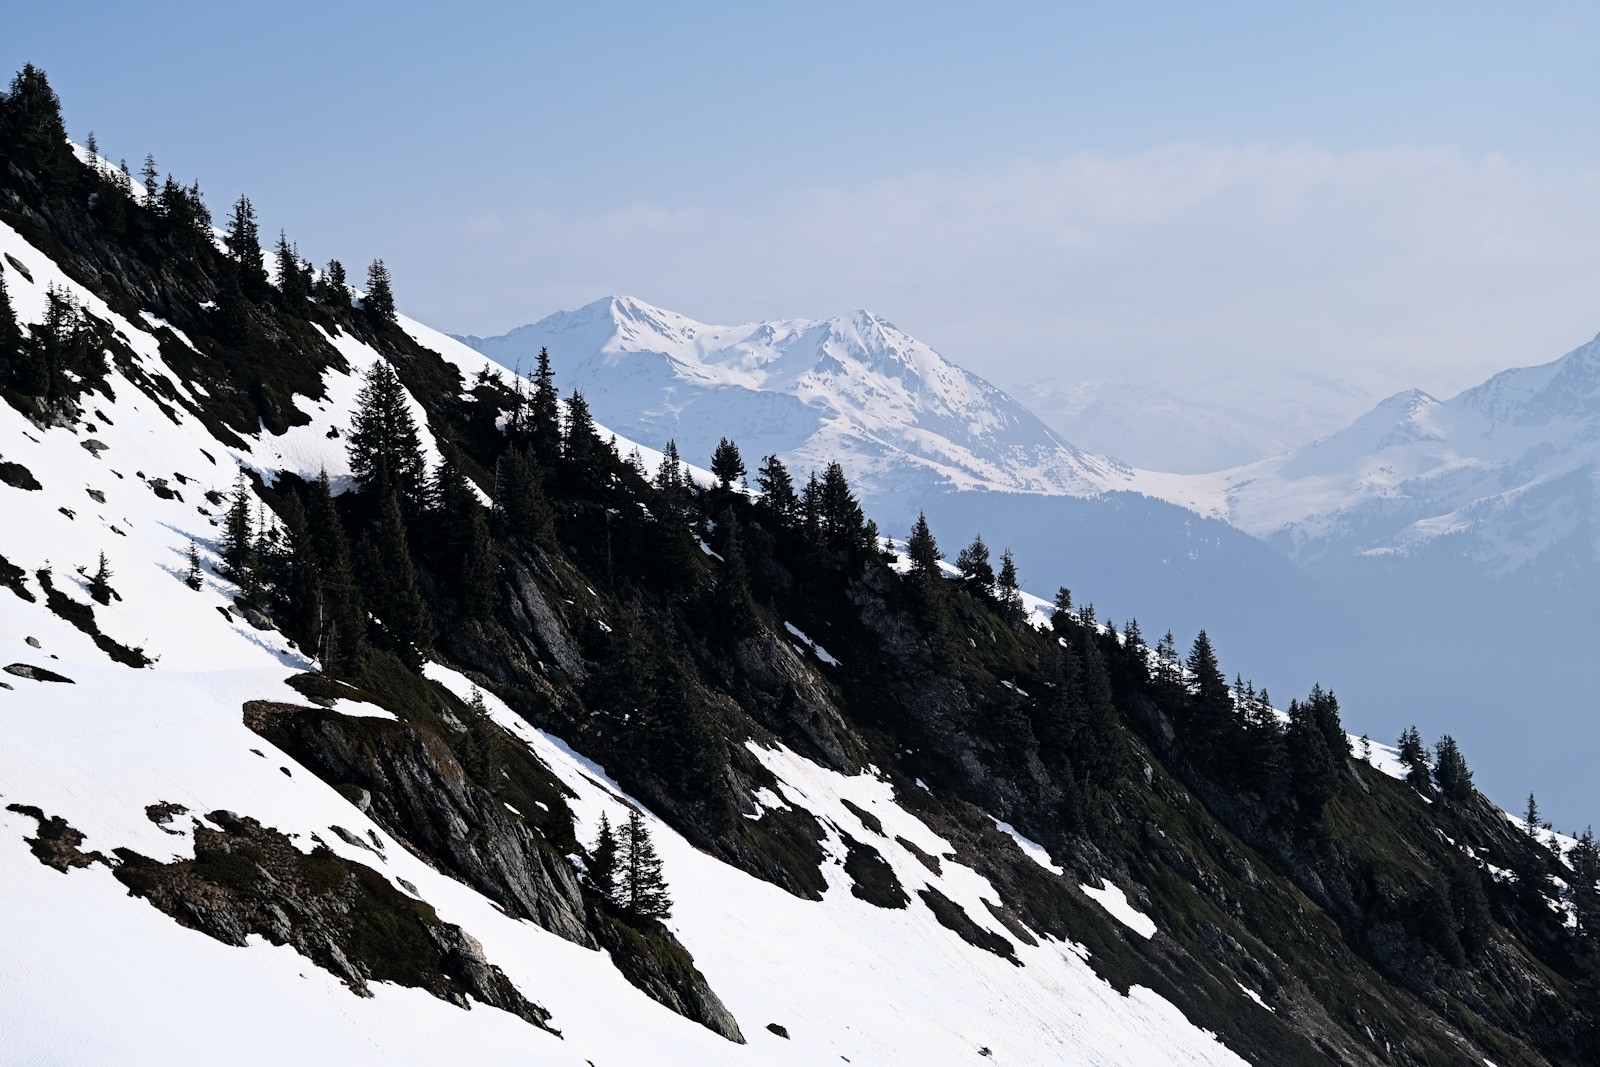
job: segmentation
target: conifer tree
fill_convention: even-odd
[[[719,487],[724,493],[730,491],[734,482],[746,476],[746,466],[736,445],[727,438],[723,436],[714,450],[711,460],[711,472],[718,479]]]
[[[0,266],[0,382],[10,378],[10,369],[22,358],[21,349],[23,342],[22,332],[18,324],[5,281],[5,268]]]
[[[761,513],[770,517],[779,529],[791,528],[797,519],[799,502],[790,473],[776,455],[767,455],[757,473],[757,485],[762,495],[756,504]]]
[[[1452,866],[1448,885],[1450,899],[1457,925],[1459,942],[1468,960],[1477,958],[1492,938],[1492,920],[1487,898],[1482,885],[1482,877],[1476,868],[1459,855]]]
[[[1310,823],[1318,822],[1325,806],[1336,791],[1339,769],[1333,753],[1329,751],[1324,733],[1316,722],[1315,713],[1309,704],[1291,700],[1286,743],[1293,792],[1303,818]]]
[[[417,426],[410,409],[408,394],[386,361],[377,361],[371,367],[358,397],[347,445],[353,474],[363,490],[381,499],[391,494],[406,502],[412,514],[420,509],[423,499],[424,462]]]
[[[444,575],[448,577],[456,606],[469,618],[483,618],[488,614],[493,576],[493,560],[490,549],[488,529],[476,493],[455,463],[446,458],[436,469],[432,498],[434,509],[434,532],[433,547]]]
[[[836,553],[856,553],[869,548],[869,531],[861,505],[849,485],[841,465],[835,461],[829,463],[824,470],[820,488],[819,510],[820,530],[825,547]]]
[[[382,505],[376,544],[372,548],[372,602],[391,648],[401,660],[414,670],[420,669],[425,655],[431,646],[431,628],[426,608],[421,595],[416,569],[407,544],[406,527],[398,499],[392,491]]]
[[[1021,626],[1024,618],[1022,597],[1019,584],[1019,578],[1011,549],[1005,548],[1002,554],[1002,564],[997,580],[998,593],[1003,616],[1008,624],[1014,629]]]
[[[991,593],[995,578],[990,558],[990,551],[980,534],[974,537],[973,541],[961,550],[956,559],[956,566],[968,588],[976,594],[987,595]]]
[[[237,477],[223,525],[221,556],[224,576],[243,589],[254,584],[255,554],[255,541],[252,514],[254,510],[255,497],[249,480],[241,469]]]
[[[259,300],[269,292],[269,287],[263,252],[260,244],[259,229],[251,202],[247,196],[240,196],[233,206],[224,238],[231,257],[238,266],[239,283],[246,297],[252,300]]]
[[[159,188],[157,182],[159,171],[152,154],[147,153],[140,172],[142,186],[145,192],[144,206],[151,209],[155,209]]]
[[[498,463],[499,498],[497,502],[501,520],[507,533],[529,545],[554,543],[554,518],[544,491],[544,473],[538,460],[529,452],[519,447],[513,447],[503,454]]]
[[[326,470],[312,484],[306,511],[311,553],[317,564],[317,607],[313,642],[324,671],[333,674],[353,675],[360,670],[366,651],[366,610],[355,576],[347,537],[332,497]]]
[[[541,347],[537,357],[533,391],[529,400],[528,431],[534,454],[540,462],[548,467],[556,462],[561,452],[561,422],[557,391],[548,348]]]
[[[689,511],[689,486],[675,441],[670,439],[663,451],[663,457],[655,475],[654,485],[661,499],[664,515],[677,522],[686,521]]]
[[[279,294],[285,308],[299,310],[310,299],[310,284],[297,249],[289,243],[285,232],[281,230],[275,251],[276,264],[279,278]]]
[[[114,593],[110,585],[112,574],[105,552],[101,551],[98,557],[98,565],[94,574],[88,580],[88,592],[94,601],[103,605],[109,604]]]
[[[187,553],[187,566],[184,580],[186,585],[193,590],[199,591],[203,586],[204,576],[196,542],[191,540]]]
[[[1524,813],[1525,831],[1530,840],[1537,840],[1537,832],[1541,825],[1541,815],[1533,792],[1530,791]]]
[[[330,259],[316,287],[316,295],[319,303],[332,308],[348,308],[350,304],[350,295],[345,268],[338,259]]]
[[[1445,733],[1435,746],[1435,776],[1442,794],[1451,800],[1461,803],[1469,799],[1473,792],[1472,774],[1458,745],[1451,735]]]
[[[396,309],[389,272],[381,259],[375,259],[369,267],[366,280],[366,295],[362,306],[369,320],[376,326],[385,327],[394,324],[396,320]]]
[[[1431,782],[1431,778],[1428,765],[1428,754],[1416,726],[1412,725],[1405,730],[1400,737],[1398,746],[1400,762],[1407,768],[1405,778],[1407,782],[1420,791],[1426,791]]]
[[[605,483],[604,456],[606,447],[599,437],[587,402],[580,392],[574,390],[567,402],[566,418],[562,438],[562,461],[568,484],[575,490],[584,494],[592,494],[603,488]]]
[[[620,893],[622,909],[633,918],[663,920],[670,916],[671,904],[661,862],[639,812],[631,810],[622,835]]]
[[[587,868],[591,883],[606,902],[616,905],[618,897],[619,842],[606,813],[602,812],[600,824],[595,845],[588,858]]]
[[[914,525],[907,543],[907,554],[910,565],[910,575],[920,579],[931,580],[939,577],[939,563],[941,553],[924,514],[919,511],[919,517]]]
[[[46,189],[53,191],[64,175],[63,158],[66,152],[66,133],[62,119],[59,99],[42,70],[28,62],[14,77],[0,105],[10,130],[17,163],[35,174]]]

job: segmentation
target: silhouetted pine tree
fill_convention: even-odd
[[[1446,734],[1441,736],[1435,747],[1435,774],[1441,793],[1452,801],[1461,802],[1469,800],[1474,790],[1472,774],[1458,745],[1451,735]]]
[[[270,290],[259,235],[258,225],[251,202],[247,196],[240,196],[233,206],[226,229],[225,240],[231,257],[237,265],[239,285],[245,296],[252,301],[260,301]]]
[[[603,899],[613,905],[617,904],[618,889],[617,880],[619,868],[619,842],[607,816],[603,811],[595,845],[588,856],[587,869],[591,883]]]
[[[955,564],[967,588],[975,594],[991,595],[994,582],[994,573],[990,559],[990,551],[980,534],[974,537],[973,541],[959,552]]]
[[[622,834],[619,895],[621,908],[633,918],[663,920],[671,916],[671,903],[661,861],[639,813],[635,808],[630,813]]]
[[[375,259],[369,267],[366,280],[366,295],[363,302],[363,308],[370,322],[380,328],[392,325],[396,320],[396,309],[389,272],[381,259]]]
[[[547,469],[560,459],[562,431],[557,389],[548,349],[542,346],[537,357],[532,394],[528,402],[527,431],[534,455]]]
[[[1432,783],[1428,763],[1428,753],[1414,724],[1403,731],[1398,743],[1398,751],[1399,761],[1407,768],[1404,780],[1420,791],[1426,791]]]
[[[339,260],[331,258],[315,287],[315,294],[319,303],[334,309],[349,308],[351,298],[345,268]]]
[[[408,547],[405,523],[397,496],[392,492],[385,498],[381,510],[376,543],[371,546],[368,593],[390,648],[412,670],[420,669],[426,653],[431,648],[431,628],[426,607],[420,592],[416,569]]]
[[[243,589],[254,584],[255,578],[253,573],[256,567],[254,528],[252,515],[255,508],[255,498],[249,479],[241,469],[230,496],[229,508],[224,518],[221,549],[224,576]]]
[[[417,427],[409,406],[408,394],[387,363],[380,361],[371,366],[359,395],[347,444],[352,471],[362,490],[380,499],[392,494],[407,504],[406,514],[417,514],[423,502],[424,461]]]
[[[365,656],[367,627],[365,605],[355,576],[348,540],[333,500],[327,476],[324,470],[311,486],[306,509],[312,552],[318,566],[318,608],[312,644],[325,672],[349,676],[359,673]]]
[[[759,513],[771,520],[778,529],[792,529],[798,518],[799,502],[791,475],[783,463],[774,455],[767,455],[757,473],[757,485],[762,495],[756,505]]]
[[[1339,763],[1328,747],[1325,735],[1310,704],[1291,700],[1286,741],[1291,790],[1298,804],[1301,817],[1308,823],[1319,823],[1325,805],[1334,795],[1338,786]]]
[[[711,472],[718,480],[719,488],[725,492],[730,491],[734,482],[744,478],[746,474],[746,466],[736,445],[724,436],[714,450],[711,460]]]

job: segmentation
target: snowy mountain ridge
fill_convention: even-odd
[[[721,434],[737,440],[748,456],[775,454],[816,469],[837,458],[871,492],[917,487],[1082,495],[1137,487],[1138,473],[1120,462],[1077,449],[995,386],[954,364],[879,316],[863,311],[831,319],[773,321],[730,326],[708,325],[630,297],[612,296],[497,336],[457,338],[508,368],[530,368],[539,349],[547,346],[559,379],[582,392],[596,413],[626,436],[660,447],[674,437],[683,455],[707,456]]]
[[[1591,558],[1598,558],[1596,478],[1600,468],[1600,337],[1550,363],[1505,371],[1445,402],[1417,389],[1391,395],[1345,429],[1287,453],[1240,468],[1191,479],[1186,494],[1169,494],[1276,543],[1301,559],[1354,554],[1411,556],[1450,542],[1493,574],[1511,573],[1562,542],[1576,537],[1590,545]]]

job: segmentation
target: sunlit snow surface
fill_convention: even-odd
[[[33,805],[81,830],[87,852],[126,847],[160,860],[192,856],[192,820],[224,808],[280,830],[306,851],[319,844],[401,881],[474,937],[527,998],[551,1011],[560,1039],[483,1004],[464,1011],[417,990],[380,985],[363,1000],[292,950],[258,941],[240,950],[183,927],[122,888],[103,865],[62,874],[41,864],[25,846],[35,821],[0,809],[0,1062],[379,1063],[524,1062],[618,1067],[641,1064],[970,1064],[988,1047],[998,1062],[1038,1064],[1242,1063],[1161,997],[1136,985],[1125,998],[1097,977],[1070,942],[1015,946],[1024,968],[965,944],[915,899],[905,911],[880,910],[848,892],[840,830],[879,848],[909,894],[932,884],[980,925],[1006,937],[983,903],[1000,897],[985,879],[948,857],[937,876],[891,839],[897,835],[936,856],[953,848],[894,802],[892,786],[872,775],[839,776],[781,748],[754,750],[779,781],[762,803],[806,808],[827,826],[826,899],[805,902],[714,860],[648,815],[676,904],[671,924],[751,1041],[740,1047],[646,999],[622,978],[607,958],[507,916],[481,896],[416,858],[336,793],[242,724],[241,705],[252,698],[304,703],[283,680],[311,666],[278,635],[224,615],[233,590],[213,576],[217,512],[203,492],[230,488],[237,465],[339,477],[347,471],[341,431],[371,351],[346,336],[334,340],[351,369],[327,374],[328,403],[304,402],[313,425],[232,452],[180,410],[171,418],[115,371],[108,382],[118,400],[89,397],[86,428],[40,430],[0,405],[0,458],[26,466],[44,487],[35,493],[0,485],[0,553],[27,573],[26,588],[40,597],[35,571],[49,565],[58,587],[80,601],[89,599],[76,569],[106,552],[120,599],[94,613],[105,633],[158,659],[145,671],[115,666],[83,633],[0,588],[0,663],[42,666],[73,679],[68,685],[0,675],[0,806]],[[0,225],[0,249],[25,263],[32,283],[7,266],[6,283],[24,324],[42,317],[45,285],[57,283],[122,332],[150,374],[165,373],[149,316],[129,323],[68,281],[41,253]],[[602,811],[619,821],[631,803],[598,767],[518,720],[489,694],[487,706],[572,789],[581,834],[592,836]],[[419,325],[402,325],[471,376],[483,358]],[[181,581],[191,540],[209,569],[199,592]],[[144,815],[158,801],[189,808],[164,831]],[[432,665],[428,674],[460,694],[471,688],[461,676]],[[866,828],[845,801],[881,819],[885,840]],[[158,477],[182,497],[162,500],[148,486]],[[342,700],[338,712],[382,715],[371,706]],[[379,845],[350,845],[335,827]],[[767,1032],[768,1022],[787,1027],[790,1041]],[[97,454],[80,446],[90,437],[108,446]]]

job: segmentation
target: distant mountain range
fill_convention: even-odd
[[[1136,487],[1137,473],[1124,464],[1077,449],[1011,397],[869,311],[821,320],[788,320],[728,326],[708,325],[630,297],[614,295],[497,336],[457,338],[508,368],[530,368],[541,347],[548,347],[559,379],[582,392],[600,419],[626,436],[660,446],[672,437],[685,457],[708,457],[721,435],[736,440],[749,458],[775,453],[816,468],[838,458],[874,491],[914,487],[1083,495]]]
[[[1439,552],[1470,560],[1488,574],[1505,575],[1572,552],[1592,563],[1600,546],[1595,488],[1600,461],[1600,342],[1599,338],[1546,365],[1507,370],[1445,402],[1417,389],[1395,394],[1343,430],[1278,456],[1198,480],[1214,494],[1209,510],[1242,529],[1274,542],[1299,561],[1326,564],[1347,556],[1425,557]]]

